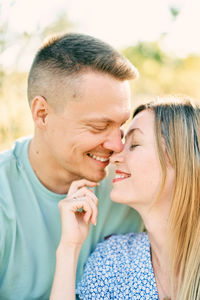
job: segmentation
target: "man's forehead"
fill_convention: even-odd
[[[125,82],[121,82],[108,76],[93,74],[96,78],[97,84],[93,83],[89,84],[84,81],[80,84],[80,93],[77,99],[79,101],[70,101],[70,102],[67,108],[69,113],[73,114],[78,118],[86,120],[90,120],[106,122],[115,122],[120,123],[124,122],[129,118],[131,109],[130,92],[129,86],[126,86]]]

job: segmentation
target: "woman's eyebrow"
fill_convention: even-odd
[[[133,129],[129,130],[125,136],[125,140],[126,139],[132,135],[136,132],[138,132],[142,134],[144,134],[140,128],[131,128]]]

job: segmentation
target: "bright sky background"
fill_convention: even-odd
[[[119,49],[127,46],[136,44],[139,41],[153,41],[159,39],[162,33],[167,33],[166,37],[162,39],[162,45],[165,50],[170,51],[178,55],[183,56],[192,53],[196,53],[200,54],[200,40],[199,36],[200,30],[200,0],[0,0],[1,9],[0,14],[0,23],[8,22],[6,37],[10,42],[8,47],[0,56],[0,63],[8,67],[14,63],[16,57],[20,56],[23,46],[17,37],[19,33],[26,32],[33,35],[33,43],[26,48],[21,64],[28,69],[40,42],[37,38],[42,29],[54,22],[61,13],[66,13],[69,20],[75,24],[74,31],[90,34],[100,38],[108,42]],[[180,7],[180,13],[174,22],[172,17],[169,11],[169,5]]]

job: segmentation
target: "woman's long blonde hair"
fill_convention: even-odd
[[[166,160],[163,151],[162,140],[164,137],[167,154],[175,172],[175,181],[169,216],[169,251],[171,266],[171,282],[173,299],[180,300],[200,300],[200,104],[195,103],[190,99],[171,97],[167,97],[138,107],[134,112],[134,116],[143,110],[148,109],[153,110],[155,117],[155,133],[160,161],[163,173],[161,190],[164,185],[166,174]]]

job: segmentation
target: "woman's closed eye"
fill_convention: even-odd
[[[132,144],[129,146],[129,150],[133,150],[138,146],[140,145],[138,144]]]

